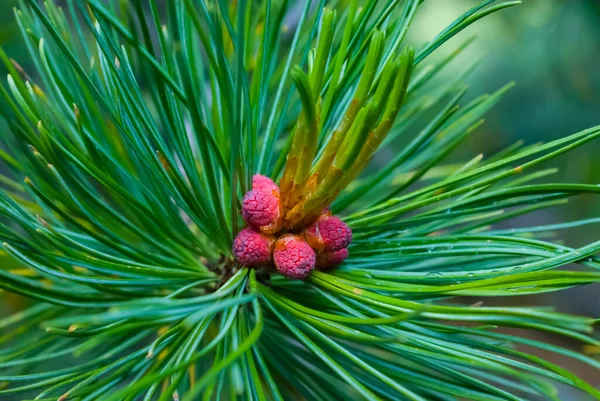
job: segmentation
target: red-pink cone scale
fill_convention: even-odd
[[[276,269],[283,275],[290,278],[301,279],[305,279],[315,267],[316,259],[316,255],[314,251],[302,237],[295,235],[285,235],[276,241],[273,253],[273,257]]]
[[[283,216],[282,209],[279,198],[275,193],[257,190],[251,190],[245,194],[242,203],[242,216],[248,224],[256,229],[268,234],[273,234],[280,230]]]
[[[252,185],[252,190],[254,190],[272,193],[274,191],[279,194],[279,187],[275,183],[275,182],[268,177],[263,175],[257,174],[253,176]]]
[[[239,232],[233,243],[232,251],[236,259],[241,264],[250,267],[266,265],[271,263],[272,246],[275,238],[260,233],[249,227]]]
[[[323,251],[334,252],[348,247],[352,240],[352,231],[345,223],[335,216],[323,215],[318,221],[306,229],[304,235],[310,245],[315,249],[319,251]]]

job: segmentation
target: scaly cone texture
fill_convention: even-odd
[[[305,240],[298,236],[294,235],[285,235],[276,241],[273,255],[274,263],[278,271],[283,275],[290,278],[305,279],[315,267],[316,263],[316,255],[314,251]]]
[[[268,177],[257,174],[253,177],[252,189],[245,194],[242,203],[242,217],[251,226],[239,232],[234,241],[232,250],[235,258],[239,264],[251,267],[270,265],[272,260],[278,272],[287,277],[297,279],[305,279],[315,267],[330,268],[341,264],[348,255],[347,249],[352,239],[351,229],[340,218],[331,215],[331,211],[328,207],[323,210],[315,223],[305,226],[300,226],[293,232],[281,230],[281,223],[284,217],[279,187]],[[272,241],[279,236],[272,251],[271,247]],[[269,234],[276,235],[272,238]]]
[[[252,185],[252,189],[256,191],[261,191],[269,193],[274,193],[279,194],[279,187],[275,183],[275,182],[268,177],[260,174],[253,175]]]
[[[244,219],[249,225],[266,234],[273,234],[279,231],[282,223],[283,212],[279,198],[274,192],[270,192],[258,190],[251,190],[245,194],[242,203],[242,215]]]
[[[242,264],[250,267],[254,267],[269,264],[271,261],[271,256],[272,246],[274,239],[266,235],[260,233],[249,227],[239,232],[234,241],[232,251],[237,261]]]
[[[317,222],[308,227],[305,231],[305,238],[314,249],[330,252],[338,251],[348,247],[352,240],[352,232],[349,226],[335,216],[322,215]]]

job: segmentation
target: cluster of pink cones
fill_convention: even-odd
[[[253,178],[252,190],[245,194],[242,204],[242,216],[249,226],[238,233],[233,244],[233,253],[238,263],[251,267],[256,267],[274,265],[278,272],[287,277],[304,280],[314,268],[327,269],[341,264],[348,255],[348,247],[352,239],[352,231],[346,224],[326,210],[319,216],[317,220],[301,230],[289,232],[283,228],[284,209],[280,199],[280,192],[278,187],[270,178],[256,174]]]

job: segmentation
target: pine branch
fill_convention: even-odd
[[[593,238],[580,248],[562,244],[561,231],[599,223],[597,218],[507,229],[512,218],[555,207],[568,207],[569,197],[600,192],[598,185],[547,181],[557,170],[541,165],[600,137],[599,126],[544,144],[514,144],[498,154],[449,163],[445,160],[471,135],[477,135],[486,115],[513,84],[465,102],[465,77],[478,63],[473,59],[456,78],[442,83],[436,75],[458,60],[474,36],[432,61],[429,55],[446,52],[442,45],[477,21],[520,2],[487,0],[462,15],[421,48],[412,48],[405,39],[423,3],[419,0],[303,1],[296,13],[289,1],[131,1],[68,0],[64,9],[49,1],[21,0],[14,16],[35,67],[26,70],[0,48],[0,60],[9,74],[0,89],[0,112],[10,128],[1,132],[0,160],[7,174],[0,177],[0,240],[3,244],[0,291],[23,295],[31,305],[0,320],[0,397],[45,400],[288,400],[491,400],[559,399],[555,385],[566,385],[600,400],[600,390],[544,355],[551,354],[581,362],[592,372],[600,370],[594,319],[533,306],[488,306],[488,300],[558,291],[600,282],[600,243]],[[336,268],[314,270],[301,281],[285,277],[279,265],[242,263],[232,246],[244,231],[262,241],[270,258],[285,237],[314,249],[325,244],[303,240],[311,226],[340,212],[354,238],[344,262]],[[267,234],[244,226],[245,194],[255,190],[257,172],[277,181],[266,192],[277,204],[284,227]],[[582,345],[583,351],[509,334],[503,328],[527,329]],[[383,147],[396,154],[390,161],[380,156]],[[375,157],[386,165],[378,169],[370,163]]]

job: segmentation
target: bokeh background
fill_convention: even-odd
[[[600,124],[600,0],[524,0],[520,6],[507,9],[486,18],[462,33],[444,48],[446,53],[472,35],[477,35],[477,40],[466,49],[463,55],[444,72],[448,78],[465,68],[461,63],[468,63],[483,56],[483,60],[467,79],[472,96],[494,91],[510,81],[517,83],[487,116],[485,125],[453,156],[466,158],[480,152],[487,156],[521,139],[529,144],[549,141]],[[480,2],[476,0],[426,0],[411,32],[411,39],[416,43],[428,40],[466,10]],[[600,184],[600,142],[593,142],[551,162],[560,171],[550,179],[556,182],[567,181]],[[600,317],[600,286],[595,285],[542,296],[511,299],[510,303],[551,305],[560,311]],[[593,195],[571,199],[567,206],[527,215],[509,223],[512,226],[531,226],[600,216],[600,203]],[[600,238],[600,231],[597,224],[560,232],[560,238],[554,239],[575,247]],[[596,386],[600,387],[599,373],[569,360],[551,355],[542,356],[573,370]],[[590,399],[561,387],[560,400],[584,401]],[[570,344],[559,338],[545,336],[542,340],[560,344],[582,351],[579,344]],[[531,333],[519,332],[530,337]]]
[[[463,160],[478,153],[489,155],[522,138],[527,144],[551,140],[600,124],[600,0],[523,0],[523,4],[495,14],[477,23],[444,46],[439,53],[446,54],[470,36],[476,35],[478,39],[466,49],[463,55],[445,70],[441,79],[450,78],[461,71],[474,60],[482,58],[478,68],[467,77],[471,97],[496,90],[508,82],[515,81],[516,85],[487,117],[485,126],[457,151],[453,158]],[[418,45],[428,41],[463,12],[479,2],[478,0],[426,0],[419,12],[408,39]],[[522,304],[550,304],[562,311],[600,317],[600,287],[591,286],[535,298],[521,298],[509,301]],[[600,146],[600,142],[595,142],[553,162],[561,170],[552,180],[600,183],[600,161],[597,156]],[[593,197],[582,197],[571,201],[569,206],[522,217],[511,225],[537,225],[600,216],[600,203]],[[16,60],[26,69],[31,68],[13,17],[14,0],[0,0],[0,43],[11,57]],[[560,240],[572,246],[600,239],[600,232],[597,226],[586,227],[561,232]],[[27,303],[18,297],[0,292],[0,319],[23,307]],[[574,370],[600,388],[600,377],[570,360],[559,360],[553,355],[553,360]],[[573,394],[567,389],[562,389],[561,400],[585,401],[580,394]],[[0,262],[5,269],[12,262],[0,252]],[[563,344],[578,350],[578,344]],[[563,341],[556,338],[545,338],[551,342]],[[6,129],[4,123],[0,121],[0,129]]]

